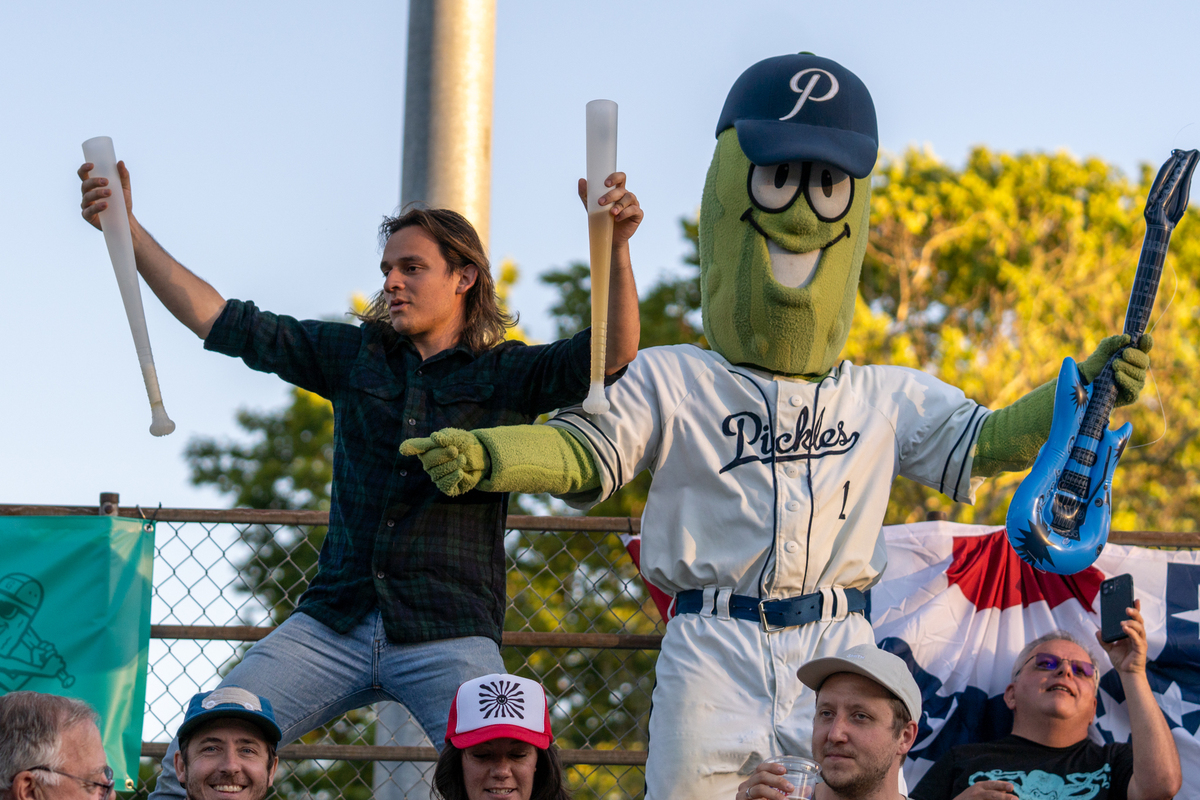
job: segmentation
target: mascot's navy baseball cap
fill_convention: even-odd
[[[267,699],[256,695],[242,688],[229,686],[219,688],[210,692],[196,694],[191,698],[184,719],[177,732],[177,738],[183,739],[200,726],[215,719],[230,718],[242,719],[254,724],[261,729],[268,741],[277,746],[283,735],[276,721],[271,704]]]
[[[769,58],[755,64],[742,73],[729,92],[716,129],[717,136],[730,127],[735,127],[740,148],[754,164],[765,166],[789,161],[806,160],[829,162],[855,178],[864,178],[871,173],[878,155],[878,137],[875,110],[868,90],[859,78],[836,62],[807,52]]]

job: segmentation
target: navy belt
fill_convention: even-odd
[[[761,623],[765,631],[802,625],[821,620],[823,616],[822,610],[823,594],[817,592],[796,597],[772,600],[764,600],[744,595],[730,595],[729,611],[730,617]],[[838,609],[836,593],[829,595],[834,606],[830,611],[831,617],[852,613],[863,613],[866,607],[866,597],[862,591],[852,588],[843,589],[847,601],[845,609]],[[698,613],[703,610],[704,590],[688,590],[676,594],[676,614]]]

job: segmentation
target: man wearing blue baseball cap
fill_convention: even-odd
[[[270,789],[278,764],[277,747],[282,735],[269,700],[232,685],[193,696],[177,733],[179,748],[174,755],[175,770],[189,800],[262,800]]]

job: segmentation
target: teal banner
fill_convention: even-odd
[[[0,517],[0,694],[23,689],[78,698],[91,704],[101,716],[100,731],[118,790],[132,790],[137,780],[144,717],[155,530],[151,522],[110,517],[65,516],[61,517]]]

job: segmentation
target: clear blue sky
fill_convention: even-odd
[[[271,409],[286,402],[281,381],[209,352],[143,291],[165,402],[179,428],[171,437],[154,440],[133,347],[101,236],[79,220],[76,169],[86,137],[109,134],[132,170],[137,215],[168,249],[224,294],[297,316],[329,316],[344,309],[352,292],[377,289],[375,223],[398,203],[407,3],[213,2],[198,4],[147,2],[9,4],[0,31],[0,149],[9,165],[0,199],[0,342],[0,502],[91,504],[101,490],[119,490],[125,503],[218,507],[226,501],[189,485],[182,452],[190,436],[234,436],[237,408]],[[648,215],[632,246],[640,286],[677,267],[684,249],[676,220],[696,210],[723,98],[740,71],[761,58],[804,49],[830,56],[857,72],[874,94],[885,151],[927,144],[943,159],[959,165],[973,143],[1006,150],[1058,150],[1102,157],[1131,172],[1141,162],[1160,163],[1172,147],[1200,147],[1196,4],[1088,2],[935,3],[789,2],[591,4],[499,1],[493,155],[492,255],[515,257],[523,270],[513,303],[531,334],[546,339],[553,330],[546,311],[553,298],[536,280],[537,273],[586,256],[586,223],[572,187],[583,170],[583,104],[600,96],[618,101],[621,117],[619,160]]]

